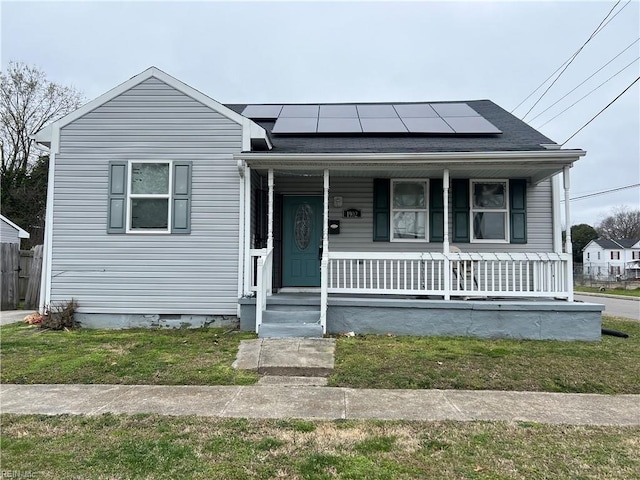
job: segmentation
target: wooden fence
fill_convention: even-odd
[[[42,245],[37,246],[28,251],[20,251],[18,244],[0,243],[0,250],[1,278],[0,294],[2,310],[16,310],[21,300],[25,301],[24,309],[37,309],[39,301],[40,283],[42,263]]]
[[[43,245],[37,245],[31,249],[30,261],[27,286],[25,293],[25,309],[29,309],[34,310],[38,309],[40,292],[42,265]]]
[[[20,257],[19,245],[16,243],[0,243],[1,284],[0,291],[0,310],[15,310],[19,302],[19,293],[18,284]]]

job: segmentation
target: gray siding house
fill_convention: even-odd
[[[353,104],[224,105],[152,67],[37,133],[35,140],[51,154],[41,306],[73,299],[79,301],[78,320],[88,327],[219,325],[240,321],[241,328],[258,332],[262,336],[314,336],[343,331],[578,339],[594,340],[600,337],[600,306],[573,303],[570,231],[564,252],[561,244],[560,199],[569,195],[569,168],[585,151],[564,149],[490,101]]]
[[[0,243],[11,243],[20,245],[21,239],[25,238],[26,239],[30,238],[30,234],[26,231],[20,227],[4,216],[0,214]]]

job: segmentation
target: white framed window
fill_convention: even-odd
[[[136,160],[128,162],[128,171],[126,229],[127,233],[170,233],[172,201],[171,196],[173,181],[173,170],[171,161]]]
[[[508,192],[508,180],[501,179],[499,180],[471,180],[470,185],[470,200],[471,204],[470,213],[472,231],[471,242],[483,242],[500,243],[509,241],[509,230],[508,221],[509,217]]]
[[[600,260],[601,260],[601,253],[599,250],[597,253],[597,259]]]
[[[428,242],[428,180],[424,179],[413,179],[409,180],[391,180],[391,229],[391,241],[399,241],[408,242],[413,241]]]

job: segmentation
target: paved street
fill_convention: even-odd
[[[574,296],[575,301],[579,301],[591,303],[605,304],[605,309],[603,313],[610,315],[622,317],[638,321],[640,321],[640,302],[632,298],[628,299],[623,299],[600,296],[576,294]]]

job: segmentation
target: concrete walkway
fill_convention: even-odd
[[[0,325],[4,325],[21,321],[27,316],[36,312],[33,310],[13,310],[11,311],[4,311],[0,312]]]
[[[220,417],[332,419],[373,419],[434,421],[439,420],[454,420],[461,421],[484,420],[523,421],[555,424],[614,425],[640,425],[640,395],[607,395],[485,391],[435,390],[381,390],[302,386],[137,386],[115,385],[26,385],[4,384],[0,391],[1,413],[30,414],[78,414],[95,415],[109,412],[116,414],[154,413],[166,415],[190,415]]]

